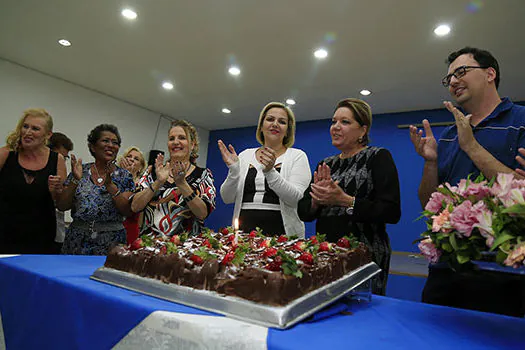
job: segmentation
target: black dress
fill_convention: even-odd
[[[311,212],[311,187],[307,189],[298,204],[298,214],[302,221],[311,221],[317,218],[316,227],[316,232],[327,235],[327,240],[334,242],[345,235],[351,233],[360,241],[366,244],[372,254],[373,261],[377,263],[382,270],[378,278],[374,279],[372,289],[375,294],[385,295],[391,251],[389,239],[386,229],[386,223],[396,224],[401,216],[400,193],[397,170],[391,155],[389,151],[383,148],[373,147],[368,147],[352,157],[340,160],[339,156],[332,156],[325,159],[318,164],[326,163],[330,167],[332,180],[339,181],[339,186],[348,194],[356,198],[352,215],[346,214],[346,207],[330,206],[321,207],[315,212]]]
[[[57,164],[58,156],[56,152],[50,151],[46,166],[42,169],[35,171],[23,169],[18,162],[18,153],[11,151],[0,173],[0,253],[7,254],[53,254],[54,239],[56,234],[56,220],[54,203],[48,188],[48,176],[57,174]],[[31,184],[26,183],[24,172],[35,178]]]

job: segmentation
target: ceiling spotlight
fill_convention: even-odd
[[[446,25],[447,24],[443,24],[441,25],[440,25],[434,29],[434,33],[438,36],[444,36],[449,34],[451,30],[450,26]]]
[[[65,47],[67,47],[71,46],[71,42],[65,39],[61,39],[57,41],[59,42],[58,43],[61,45]]]
[[[123,16],[128,19],[133,20],[137,18],[137,13],[134,11],[130,9],[126,8],[121,11],[122,16]]]
[[[287,99],[286,102],[286,104],[291,105],[295,105],[296,103],[296,101],[292,99]]]
[[[226,114],[230,114],[231,112],[231,110],[227,108],[223,108],[222,111],[222,113]]]
[[[163,82],[162,87],[166,90],[172,90],[174,87],[174,85],[170,82]]]
[[[238,76],[241,72],[241,70],[236,66],[231,66],[228,71],[229,73],[230,74],[234,76]]]
[[[364,89],[360,91],[360,94],[364,96],[367,96],[371,94],[371,91]]]
[[[328,52],[324,49],[319,49],[314,52],[314,56],[319,59],[323,59],[327,57],[328,56]]]

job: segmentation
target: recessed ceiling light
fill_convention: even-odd
[[[327,57],[328,56],[328,52],[324,49],[318,49],[314,52],[314,56],[319,59],[323,59]]]
[[[234,76],[238,76],[241,72],[241,70],[236,66],[231,66],[228,70],[229,74],[233,75]]]
[[[296,101],[292,99],[287,99],[286,102],[286,104],[291,105],[295,105],[296,103]]]
[[[222,113],[229,114],[231,113],[231,110],[227,108],[223,108],[222,111]]]
[[[446,25],[447,24],[443,24],[441,25],[440,25],[434,29],[434,33],[438,36],[444,36],[449,34],[451,30],[450,26]]]
[[[360,91],[360,94],[364,96],[367,96],[371,94],[371,91],[364,89]]]
[[[122,16],[123,16],[128,19],[132,20],[137,18],[137,13],[134,11],[130,9],[126,8],[121,11]]]
[[[63,46],[67,47],[71,46],[71,42],[65,39],[62,39],[58,40],[58,43]]]
[[[170,82],[163,82],[162,87],[166,90],[172,90],[174,87],[174,85]]]

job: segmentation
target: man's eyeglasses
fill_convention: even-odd
[[[470,69],[476,69],[474,68],[485,69],[490,67],[482,66],[468,66],[464,65],[457,68],[452,73],[445,76],[442,80],[442,84],[445,88],[450,86],[450,82],[453,76],[457,79],[459,79],[465,75],[468,71]]]

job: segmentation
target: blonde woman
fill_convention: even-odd
[[[239,218],[239,228],[245,232],[249,232],[257,227],[261,228],[266,235],[296,235],[303,238],[305,234],[305,225],[299,218],[297,212],[297,203],[301,198],[311,179],[311,174],[307,155],[301,150],[293,148],[295,133],[295,117],[290,108],[281,103],[271,102],[264,107],[260,114],[256,134],[256,138],[262,147],[246,149],[238,155],[232,145],[226,147],[222,140],[217,141],[223,160],[229,169],[228,175],[220,190],[222,199],[226,203],[235,203],[233,219]]]
[[[118,163],[120,167],[129,171],[133,177],[135,187],[137,187],[141,178],[141,176],[144,172],[146,168],[146,164],[144,156],[138,147],[133,146],[128,148],[120,158]],[[140,213],[133,213],[132,215],[127,217],[123,223],[126,230],[127,243],[130,244],[137,239],[139,235]],[[149,172],[143,175],[148,176]]]
[[[8,135],[5,147],[0,148],[0,253],[54,254],[54,242],[56,231],[56,221],[54,201],[58,199],[62,192],[62,184],[66,176],[65,157],[48,149],[47,144],[52,134],[53,121],[48,112],[43,109],[27,109],[23,114],[17,125],[16,129]]]
[[[198,156],[199,142],[195,127],[190,123],[184,120],[175,120],[171,124],[168,134],[168,147],[170,158],[165,164],[163,154],[157,157],[155,165],[156,179],[150,174],[142,177],[139,184],[142,190],[133,196],[131,208],[133,212],[143,211],[144,216],[142,232],[146,234],[151,233],[158,235],[171,236],[185,232],[194,235],[201,233],[204,223],[204,219],[215,209],[215,189],[213,177],[210,170],[196,165],[196,160]]]

